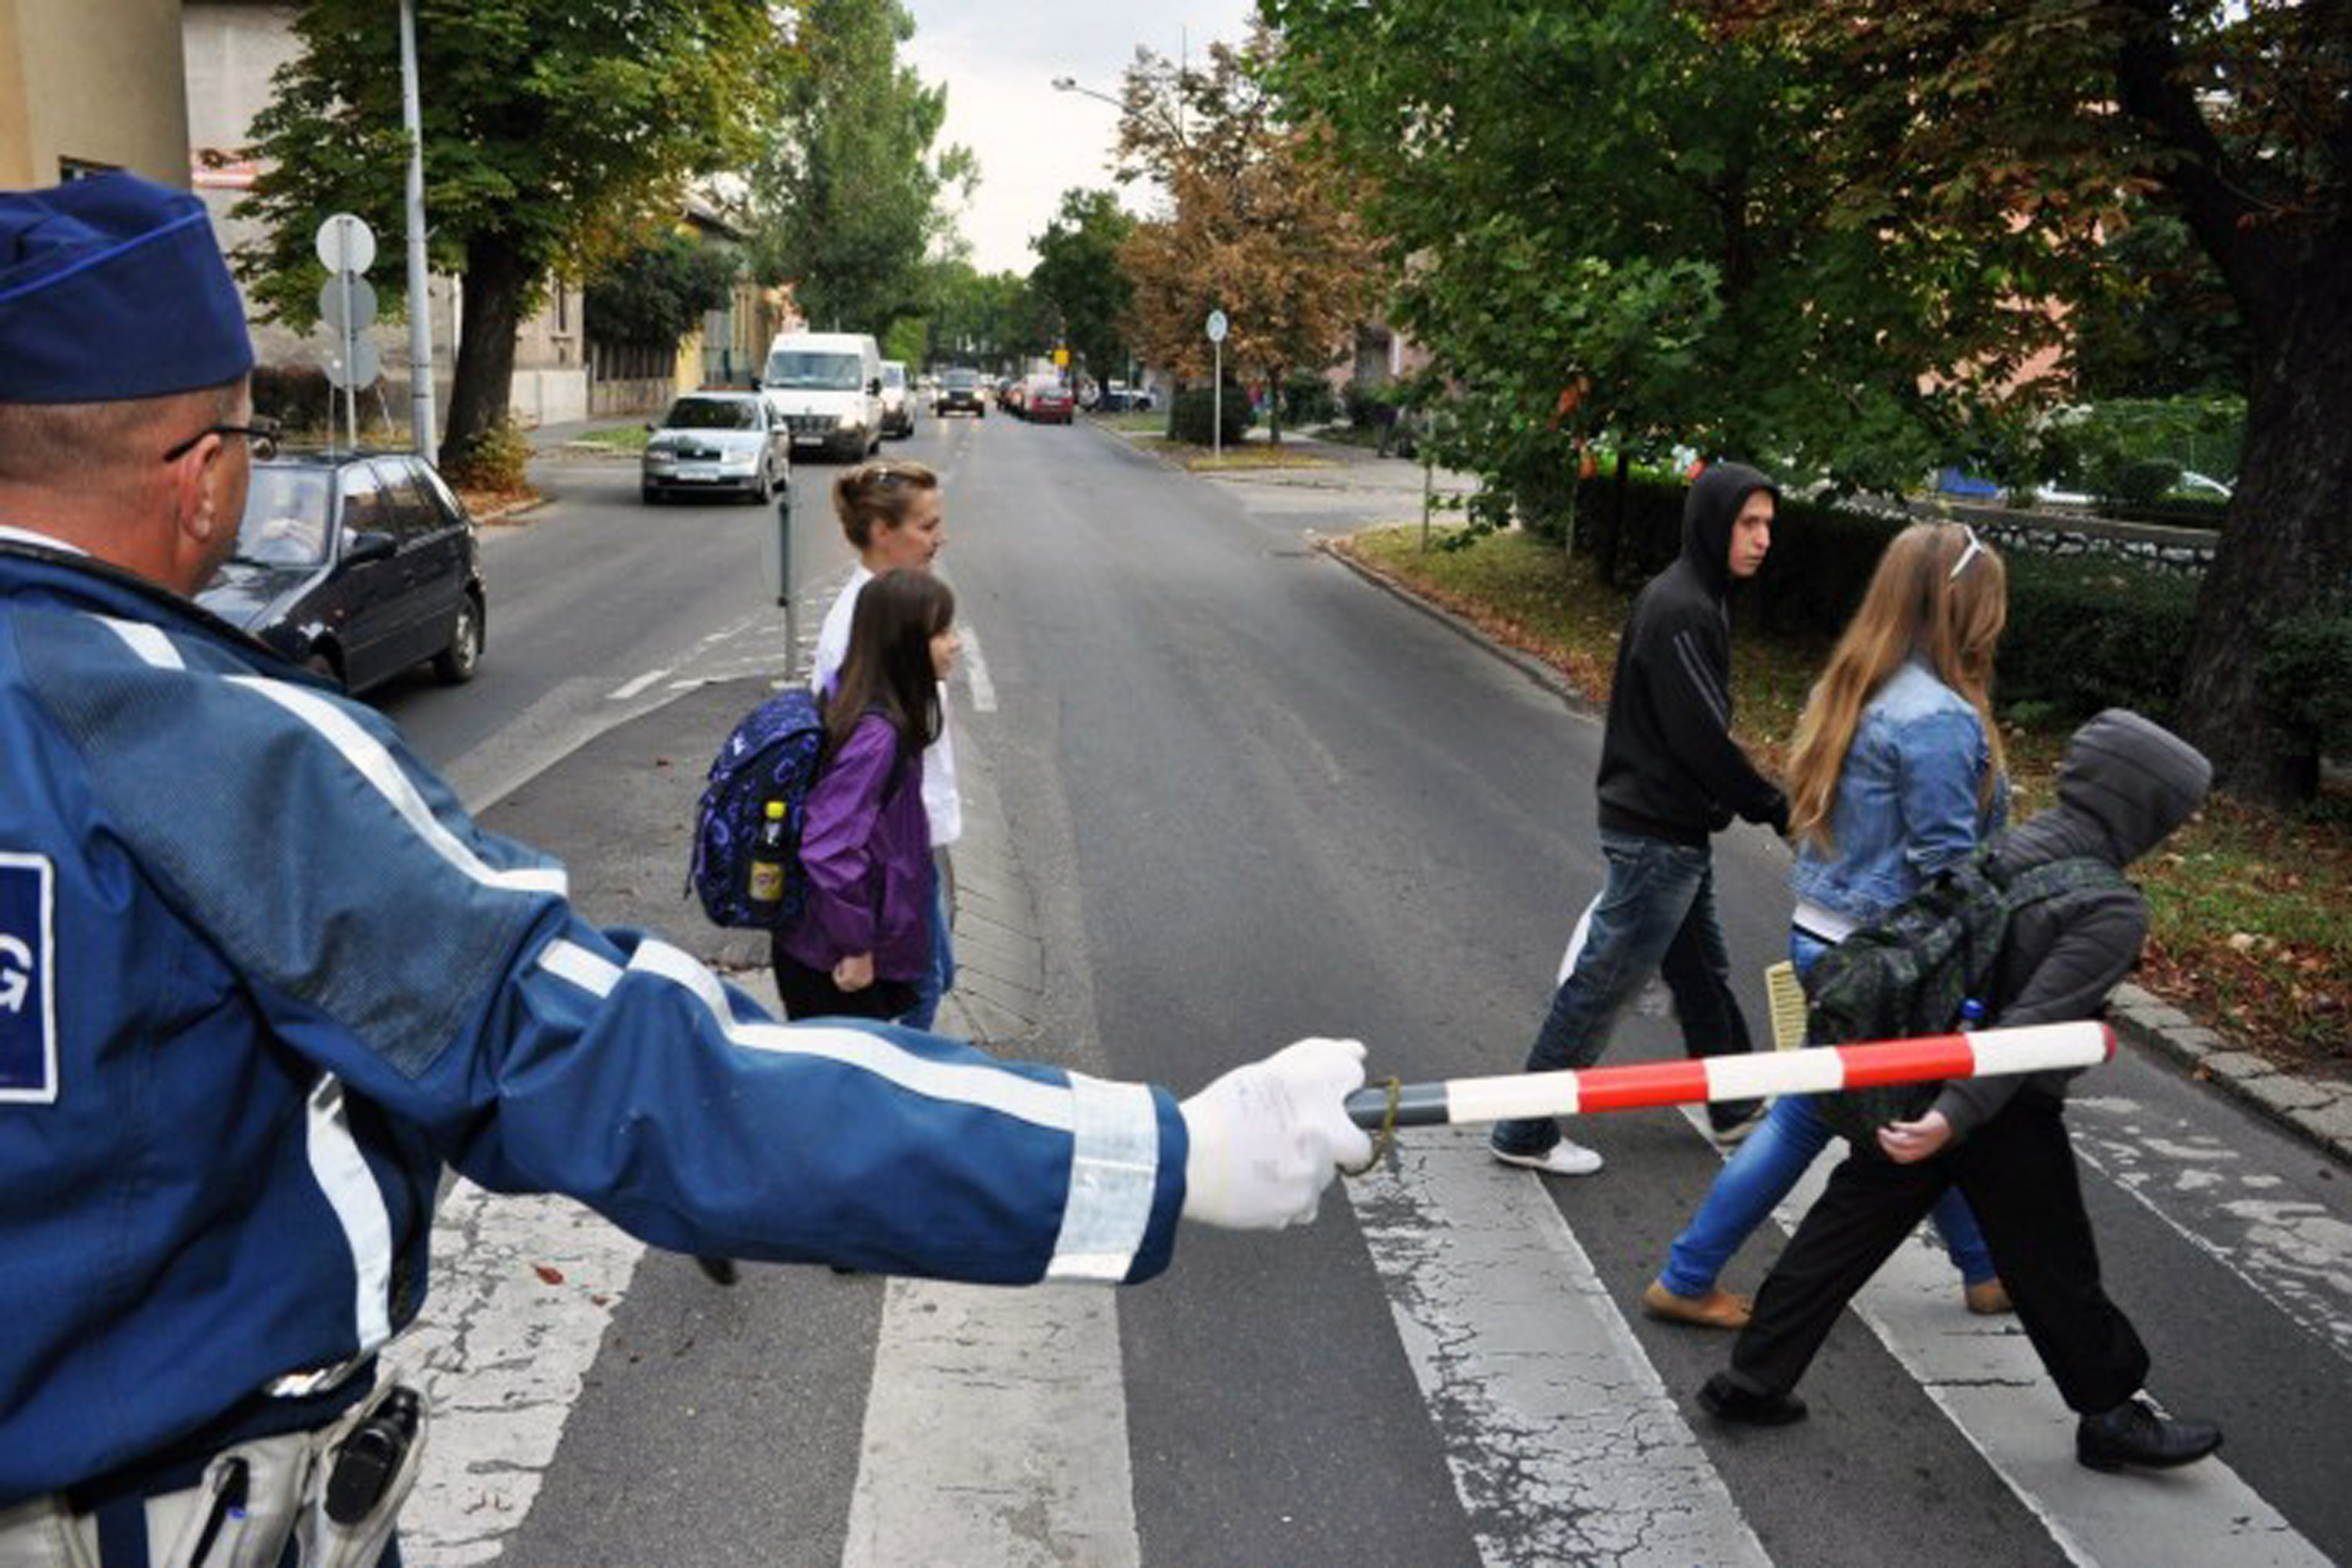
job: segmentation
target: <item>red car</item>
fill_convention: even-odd
[[[1055,376],[1042,375],[1030,378],[1023,392],[1020,408],[1023,417],[1032,422],[1072,424],[1075,416],[1076,401],[1072,391]]]

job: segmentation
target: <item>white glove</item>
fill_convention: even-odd
[[[1346,1117],[1344,1097],[1363,1085],[1365,1047],[1358,1041],[1310,1037],[1223,1075],[1180,1106],[1189,1135],[1183,1218],[1229,1229],[1276,1229],[1314,1219],[1321,1193],[1342,1164],[1361,1165],[1371,1156],[1369,1136]]]

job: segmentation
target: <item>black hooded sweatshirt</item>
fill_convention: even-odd
[[[2163,840],[2199,807],[2210,784],[2211,767],[2200,751],[2129,710],[2108,710],[2071,736],[2059,770],[2056,804],[1996,839],[1992,852],[1997,873],[2006,879],[2042,864],[2072,857],[2092,858],[2121,870]],[[1988,1017],[1992,1026],[2013,1026],[2084,1020],[2100,1016],[2109,994],[2138,961],[2147,929],[2147,907],[2137,889],[2127,886],[2069,891],[2021,909],[2003,940]],[[2062,1100],[2074,1070],[2055,1070],[2024,1077],[2007,1076],[1949,1081],[1941,1089],[1932,1108],[1944,1112],[1960,1139],[1997,1114],[2025,1086]]]
[[[1603,829],[1700,847],[1736,816],[1786,832],[1789,806],[1782,791],[1759,773],[1730,736],[1732,697],[1729,684],[1728,550],[1734,521],[1748,496],[1760,489],[1780,496],[1765,475],[1742,464],[1720,463],[1703,470],[1685,496],[1681,558],[1642,588],[1621,641],[1598,772],[1599,823]]]

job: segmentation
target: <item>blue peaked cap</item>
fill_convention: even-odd
[[[194,195],[118,172],[36,191],[0,191],[0,404],[66,404],[130,400],[223,385],[246,374],[255,363],[243,308],[202,203]]]

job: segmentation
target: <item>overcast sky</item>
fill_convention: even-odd
[[[961,226],[980,270],[1027,272],[1035,260],[1028,243],[1047,226],[1064,191],[1074,186],[1108,188],[1118,112],[1112,104],[1051,88],[1057,76],[1113,98],[1139,45],[1172,58],[1188,47],[1196,57],[1210,40],[1240,41],[1255,6],[1250,0],[906,0],[918,29],[905,52],[925,80],[948,89],[948,113],[940,142],[971,148],[980,163],[980,182],[972,202],[961,215]]]

